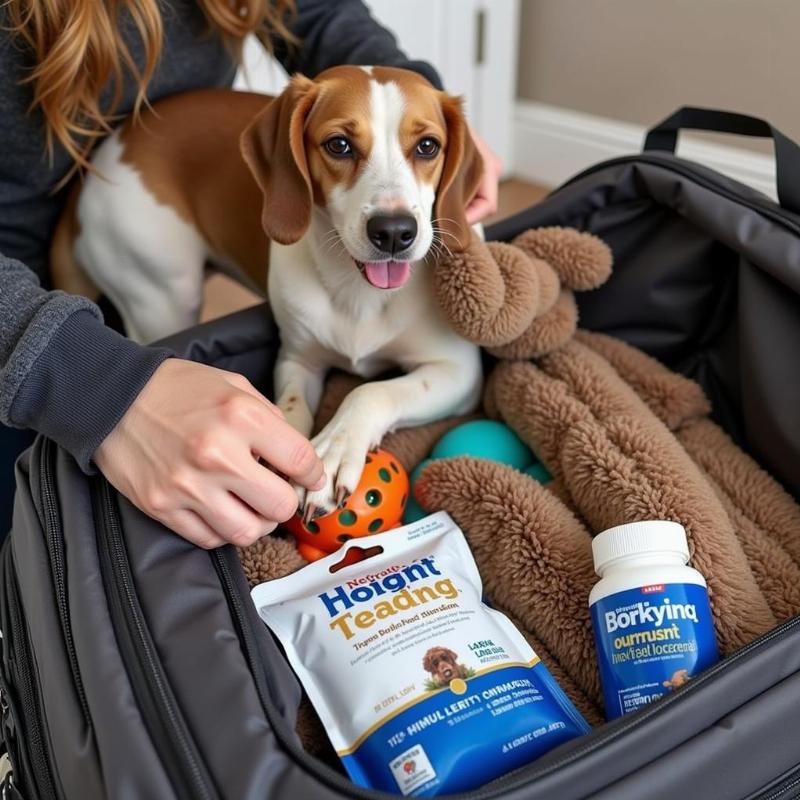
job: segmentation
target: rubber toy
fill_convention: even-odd
[[[420,474],[433,460],[463,456],[469,456],[493,461],[505,464],[523,472],[543,484],[551,480],[552,476],[511,428],[500,422],[489,420],[474,420],[458,426],[445,434],[433,448],[430,457],[422,461],[411,473],[411,490],[403,518],[403,524],[409,524],[429,515],[416,500],[413,489]]]
[[[346,541],[399,527],[409,495],[409,479],[406,471],[394,455],[387,451],[380,449],[367,455],[364,471],[358,486],[342,507],[329,514],[304,523],[301,516],[295,516],[283,526],[297,539],[299,553],[308,561],[314,561],[338,550]]]
[[[429,514],[421,507],[414,496],[413,488],[422,471],[434,460],[431,458],[426,458],[411,472],[411,489],[403,517],[403,524],[409,524],[423,518]]]
[[[444,435],[431,451],[431,458],[436,459],[460,456],[469,456],[491,460],[522,470],[529,466],[536,460],[532,452],[511,428],[500,422],[492,420],[474,420],[458,426]]]
[[[543,485],[552,480],[552,476],[543,464],[537,461],[523,470],[523,473],[533,478]]]

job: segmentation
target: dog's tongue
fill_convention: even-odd
[[[377,288],[386,289],[391,289],[398,288],[404,285],[408,279],[410,274],[410,262],[406,261],[392,261],[374,262],[366,262],[364,266],[365,274],[369,282]]]

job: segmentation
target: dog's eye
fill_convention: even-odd
[[[419,157],[426,158],[433,158],[439,153],[440,145],[437,140],[430,137],[425,137],[418,142],[416,149],[416,153]]]
[[[342,136],[333,136],[324,143],[324,146],[328,153],[333,156],[339,158],[351,156],[353,152],[352,147],[348,139]]]

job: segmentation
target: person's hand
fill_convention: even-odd
[[[466,218],[469,225],[474,225],[497,211],[498,207],[498,190],[499,180],[503,170],[502,162],[489,146],[472,128],[470,132],[476,146],[484,162],[484,170],[482,178],[475,195],[466,208]]]
[[[323,467],[310,442],[288,425],[279,409],[262,396],[242,376],[184,360],[171,359],[162,363],[113,431],[95,452],[94,461],[109,481],[136,506],[188,540],[206,549],[228,542],[245,547],[293,516],[299,503],[296,491],[278,472],[312,491],[324,485]],[[272,467],[275,473],[258,462],[259,457]]]

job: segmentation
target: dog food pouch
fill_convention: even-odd
[[[345,548],[288,576],[256,586],[251,594],[261,617],[279,638],[351,779],[361,786],[415,797],[468,791],[527,763],[590,729],[526,641],[504,615],[482,603],[482,583],[464,535],[446,513],[440,512],[407,526],[351,542],[347,549],[362,548],[366,559],[343,567]]]

